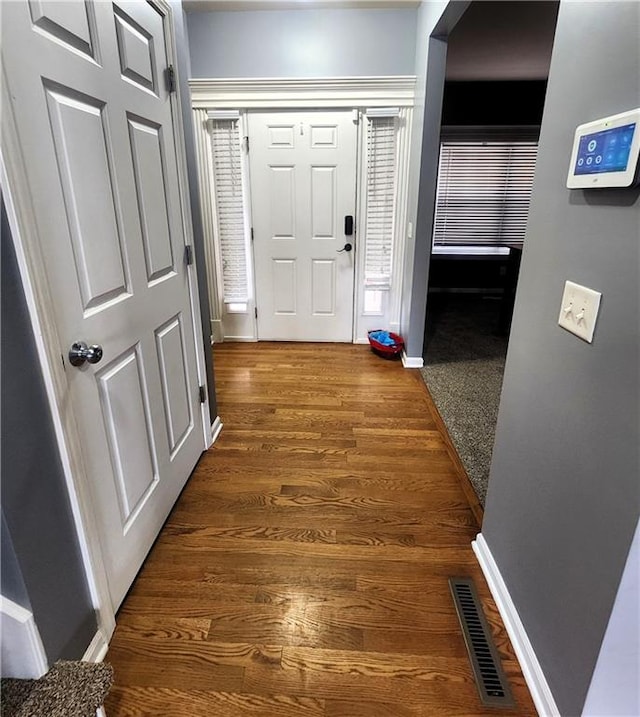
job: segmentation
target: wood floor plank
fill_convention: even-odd
[[[374,628],[385,628],[385,621],[402,622],[405,626],[418,628],[421,621],[420,613],[427,614],[428,627],[433,627],[437,624],[436,613],[443,613],[449,615],[453,608],[450,600],[440,591],[434,590],[411,596],[399,593],[393,595],[381,592],[360,592],[353,590],[321,590],[276,588],[272,586],[259,587],[256,593],[255,602],[265,604],[282,605],[297,609],[304,607],[308,615],[314,609],[336,612],[344,620],[356,622],[363,627],[368,627],[368,622],[374,622]]]
[[[403,654],[415,656],[433,655],[443,657],[454,657],[464,659],[467,654],[463,639],[454,633],[420,629],[402,630],[394,628],[386,629],[363,630],[364,652],[371,652]]]
[[[116,684],[124,686],[161,687],[190,690],[216,690],[242,691],[244,683],[244,667],[221,665],[185,651],[175,650],[169,654],[161,653],[154,649],[152,644],[146,644],[142,650],[132,649],[125,639],[115,636],[108,652],[108,658],[116,670]],[[114,711],[109,709],[107,700],[107,711],[110,716]]]
[[[395,717],[511,715],[533,717],[535,711],[511,645],[470,545],[479,528],[459,479],[457,466],[428,394],[414,374],[395,362],[381,360],[362,345],[220,344],[215,347],[218,410],[225,426],[216,444],[203,455],[118,614],[117,626],[107,658],[115,669],[115,685],[105,704],[109,717],[170,715],[174,717]],[[474,579],[518,706],[511,710],[494,710],[481,706],[448,585],[449,577],[464,575]]]
[[[178,580],[161,577],[146,578],[143,584],[135,587],[130,595],[141,600],[153,598],[177,598],[183,605],[187,600],[192,601],[201,608],[210,603],[214,604],[238,602],[251,604],[256,601],[258,586],[243,584],[221,584],[213,583],[205,578],[198,580]]]
[[[289,542],[320,543],[336,543],[336,529],[327,529],[323,530],[283,528],[256,526],[249,526],[234,528],[222,528],[199,524],[191,525],[174,523],[166,527],[163,538],[168,540],[173,545],[180,545],[180,539],[188,536],[190,541],[196,541],[200,544],[206,544],[210,541],[218,541],[224,544],[225,539],[244,540],[269,540]]]
[[[414,705],[405,705],[396,703],[388,702],[356,701],[352,700],[325,700],[325,717],[421,717],[422,713],[420,706]]]
[[[273,691],[286,694],[311,696],[315,698],[349,700],[356,694],[366,695],[370,701],[397,701],[404,703],[437,702],[441,700],[453,703],[477,701],[473,679],[467,671],[464,659],[447,658],[448,666],[445,673],[438,669],[418,671],[424,679],[400,676],[363,675],[358,673],[339,673],[315,668],[318,663],[312,663],[304,668],[287,664],[281,667],[257,666],[246,669],[244,680],[245,689],[260,694],[267,694]]]
[[[467,673],[464,659],[455,659],[429,655],[422,656],[388,653],[363,652],[357,655],[350,651],[331,650],[299,647],[283,647],[281,665],[284,670],[292,670],[302,673],[317,673],[321,675],[336,675],[350,677],[358,676],[384,679],[389,678],[406,678],[411,680],[453,682],[467,682]]]
[[[480,708],[458,703],[446,703],[444,700],[435,704],[424,705],[416,704],[407,705],[390,702],[381,702],[327,699],[325,703],[325,717],[474,717],[485,716],[501,717],[506,713],[501,709],[492,709],[485,707]]]
[[[197,690],[188,690],[160,688],[125,687],[115,685],[109,698],[109,714],[117,714],[121,717],[157,717],[161,716],[180,717],[236,717],[240,715],[252,717],[324,717],[325,711],[324,701],[315,699],[285,695],[257,695]]]
[[[133,639],[143,640],[152,639],[161,639],[170,641],[177,640],[206,640],[211,626],[211,620],[207,618],[174,618],[163,616],[159,618],[146,615],[141,616],[136,615],[122,618],[118,621],[117,630],[118,640]]]

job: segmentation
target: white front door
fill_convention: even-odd
[[[355,251],[342,250],[347,243],[355,248],[355,236],[345,236],[345,216],[354,216],[356,201],[356,157],[357,129],[351,110],[249,113],[250,165],[258,334],[259,340],[286,340],[351,342],[352,334]]]
[[[63,347],[69,398],[61,410],[72,412],[78,428],[114,609],[120,604],[204,447],[188,271],[183,260],[185,247],[170,94],[164,77],[169,62],[165,34],[168,17],[146,2],[29,2],[2,3],[2,57],[11,95],[14,118],[55,312],[57,332]],[[102,360],[73,367],[67,355],[68,348],[76,341],[102,345]]]

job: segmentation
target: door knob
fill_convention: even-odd
[[[77,367],[81,366],[86,362],[93,364],[99,363],[103,356],[103,348],[99,345],[93,345],[88,347],[85,342],[80,341],[72,344],[68,354],[69,360],[72,365]]]
[[[336,250],[338,251],[338,253],[345,251],[348,252],[352,251],[353,245],[350,243],[345,243],[344,247],[340,250]]]

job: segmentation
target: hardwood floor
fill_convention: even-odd
[[[418,373],[373,355],[365,345],[224,344],[215,347],[216,381],[223,430],[215,446],[204,454],[117,616],[117,627],[107,658],[115,668],[115,682],[106,705],[108,716],[163,715],[181,717],[387,717],[511,715],[525,717],[536,713],[513,652],[470,545],[479,529],[463,491],[429,397]],[[447,582],[450,575],[474,577],[518,706],[513,710],[490,710],[480,703]]]

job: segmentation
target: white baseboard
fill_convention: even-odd
[[[424,359],[421,357],[408,357],[406,353],[403,349],[402,354],[402,363],[404,368],[422,368],[424,365]]]
[[[481,532],[472,543],[473,548],[511,641],[536,708],[539,714],[544,717],[561,717],[545,676],[509,592],[491,552]]]
[[[94,636],[83,656],[82,660],[86,662],[97,663],[102,662],[108,650],[109,644],[104,634],[101,630],[98,630]]]
[[[209,447],[213,445],[217,439],[222,429],[223,423],[218,415],[211,426],[211,441]]]
[[[22,679],[37,679],[43,676],[49,669],[48,659],[32,612],[4,596],[0,596],[0,633],[2,637],[2,643],[0,652],[2,667],[2,677],[8,677]]]

